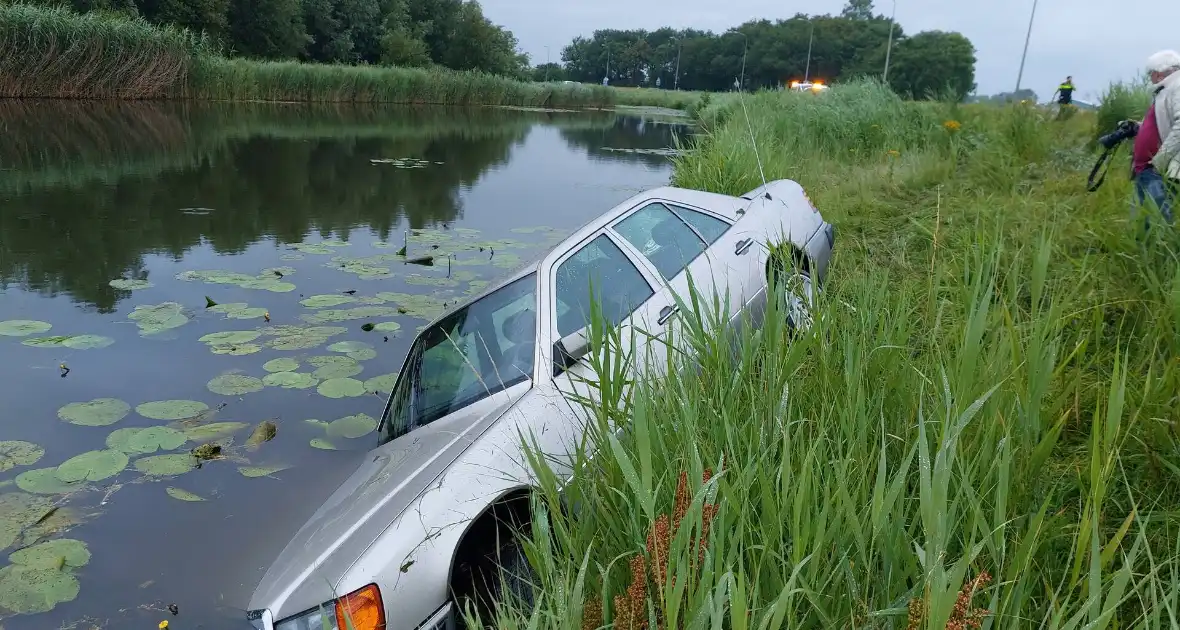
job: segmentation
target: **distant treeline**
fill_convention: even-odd
[[[744,54],[744,88],[749,89],[776,87],[805,77],[832,82],[863,76],[883,76],[892,25],[892,47],[889,54],[888,84],[898,93],[913,98],[952,95],[961,98],[974,90],[975,50],[970,41],[960,33],[931,31],[908,35],[886,16],[875,14],[872,0],[850,0],[839,15],[808,16],[800,14],[783,21],[751,21],[721,34],[691,29],[625,30],[598,30],[590,38],[578,37],[562,51],[562,64],[539,65],[533,72],[534,80],[559,79],[599,84],[605,76],[613,86],[658,87],[668,89],[722,91],[735,89],[742,78]]]

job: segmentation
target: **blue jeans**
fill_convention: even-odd
[[[1163,176],[1152,168],[1148,168],[1138,173],[1134,178],[1134,189],[1137,209],[1145,205],[1148,200],[1151,206],[1145,219],[1145,227],[1150,228],[1150,218],[1153,210],[1157,209],[1170,226],[1173,222],[1172,205],[1177,192],[1177,183],[1165,180]]]

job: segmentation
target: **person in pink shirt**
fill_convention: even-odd
[[[1136,206],[1143,206],[1149,199],[1168,224],[1173,224],[1172,206],[1180,196],[1180,54],[1172,50],[1156,52],[1148,60],[1147,66],[1153,86],[1152,100],[1136,135],[1132,155],[1132,174],[1135,190]],[[1145,225],[1150,228],[1150,218]]]

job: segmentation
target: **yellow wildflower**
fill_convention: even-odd
[[[945,129],[952,132],[957,131],[961,128],[961,124],[957,121],[953,120],[948,120],[943,123]]]
[[[169,626],[169,622],[166,620],[164,620],[159,623],[158,628],[161,630],[166,630]]]
[[[891,150],[886,154],[890,157],[900,157],[900,152],[896,150]]]

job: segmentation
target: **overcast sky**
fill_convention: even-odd
[[[1172,0],[1136,5],[1108,0],[1039,0],[1022,85],[1034,89],[1043,100],[1048,98],[1065,75],[1073,75],[1082,99],[1093,100],[1111,80],[1136,76],[1150,54],[1164,48],[1180,49],[1180,2]],[[796,14],[838,14],[845,0],[797,0],[793,2],[753,0],[481,0],[489,19],[512,30],[534,63],[544,63],[548,51],[553,61],[560,61],[560,50],[579,34],[589,36],[596,28],[644,28],[650,30],[663,26],[690,27],[720,32],[751,19],[784,19]],[[980,94],[1014,90],[1033,0],[897,0],[896,19],[908,34],[935,29],[961,32],[974,43],[977,55],[976,78]],[[875,0],[876,13],[888,14],[893,4],[888,0]]]

